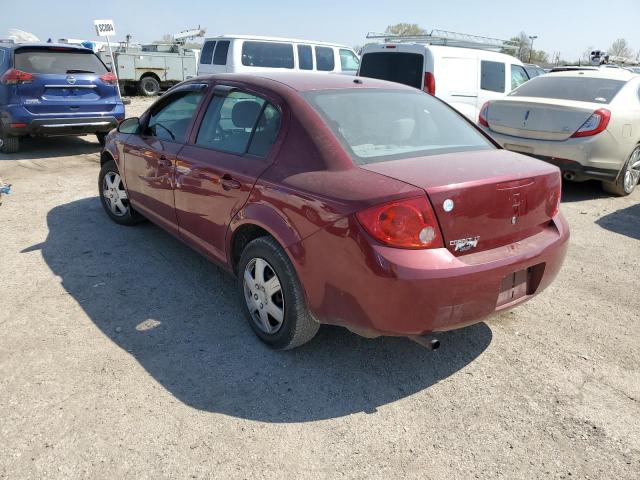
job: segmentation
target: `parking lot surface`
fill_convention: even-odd
[[[562,207],[573,231],[567,260],[555,284],[531,302],[472,327],[440,335],[441,349],[433,353],[405,338],[364,339],[338,327],[324,327],[312,342],[294,351],[274,352],[258,341],[241,313],[233,279],[152,223],[122,228],[106,218],[98,199],[99,146],[94,137],[26,140],[20,153],[0,156],[0,176],[14,187],[0,209],[0,478],[422,478],[575,478],[638,479],[640,471],[640,189],[628,198],[607,197],[596,183],[565,184]],[[128,116],[139,115],[151,102],[136,98],[127,108]]]

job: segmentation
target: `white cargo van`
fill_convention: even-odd
[[[239,35],[224,35],[206,39],[201,50],[198,66],[198,75],[228,72],[233,73],[250,73],[275,69],[297,71],[331,72],[355,75],[359,66],[359,59],[353,49],[341,45],[314,41],[273,37],[263,37]]]
[[[362,51],[359,76],[388,80],[409,85],[436,96],[449,104],[473,121],[477,122],[479,110],[486,101],[502,97],[529,79],[521,61],[512,56],[494,51],[508,46],[509,42],[495,39],[435,30],[429,34],[422,36],[397,36],[386,34],[368,34],[367,38],[383,39],[382,43],[367,44]]]

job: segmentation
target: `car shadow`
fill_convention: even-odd
[[[28,248],[24,252],[40,250],[50,269],[61,278],[64,287],[106,337],[131,354],[159,384],[181,401],[197,409],[266,422],[302,422],[339,417],[358,412],[374,412],[379,407],[428,388],[462,369],[480,355],[492,341],[491,329],[483,323],[461,330],[440,334],[441,349],[433,353],[409,339],[385,337],[371,340],[357,336],[342,328],[324,326],[313,341],[295,350],[280,352],[269,349],[255,337],[240,311],[234,279],[167,233],[149,223],[130,228],[113,224],[104,213],[97,197],[57,206],[48,213],[48,236],[45,242]]]
[[[605,229],[640,241],[640,203],[623,209],[621,209],[606,215],[596,220],[596,224]]]
[[[576,202],[611,197],[611,195],[603,191],[600,181],[592,180],[577,182],[567,181],[563,180],[562,185],[562,195],[561,202]]]
[[[7,154],[0,153],[0,161],[7,160],[38,160],[50,158],[100,153],[101,147],[95,135],[88,135],[77,137],[73,136],[24,138],[20,142],[20,149],[17,153]]]

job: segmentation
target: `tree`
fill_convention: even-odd
[[[527,34],[523,31],[517,36],[515,36],[509,39],[512,45],[505,47],[501,50],[502,53],[506,53],[514,56],[524,62],[528,62],[529,58],[530,44],[531,42]],[[533,52],[532,55],[533,58]]]
[[[620,38],[615,40],[609,49],[607,53],[611,56],[626,57],[631,57],[633,54],[633,52],[624,38]]]
[[[394,25],[390,25],[386,28],[385,33],[391,34],[402,35],[424,35],[428,32],[417,24],[403,23],[399,23]]]
[[[595,50],[595,46],[588,46],[583,52],[579,62],[589,65],[591,60],[591,52]]]

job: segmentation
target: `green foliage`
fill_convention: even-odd
[[[394,25],[390,25],[386,28],[385,33],[403,35],[423,35],[429,33],[424,29],[417,24],[403,23],[399,23]]]

